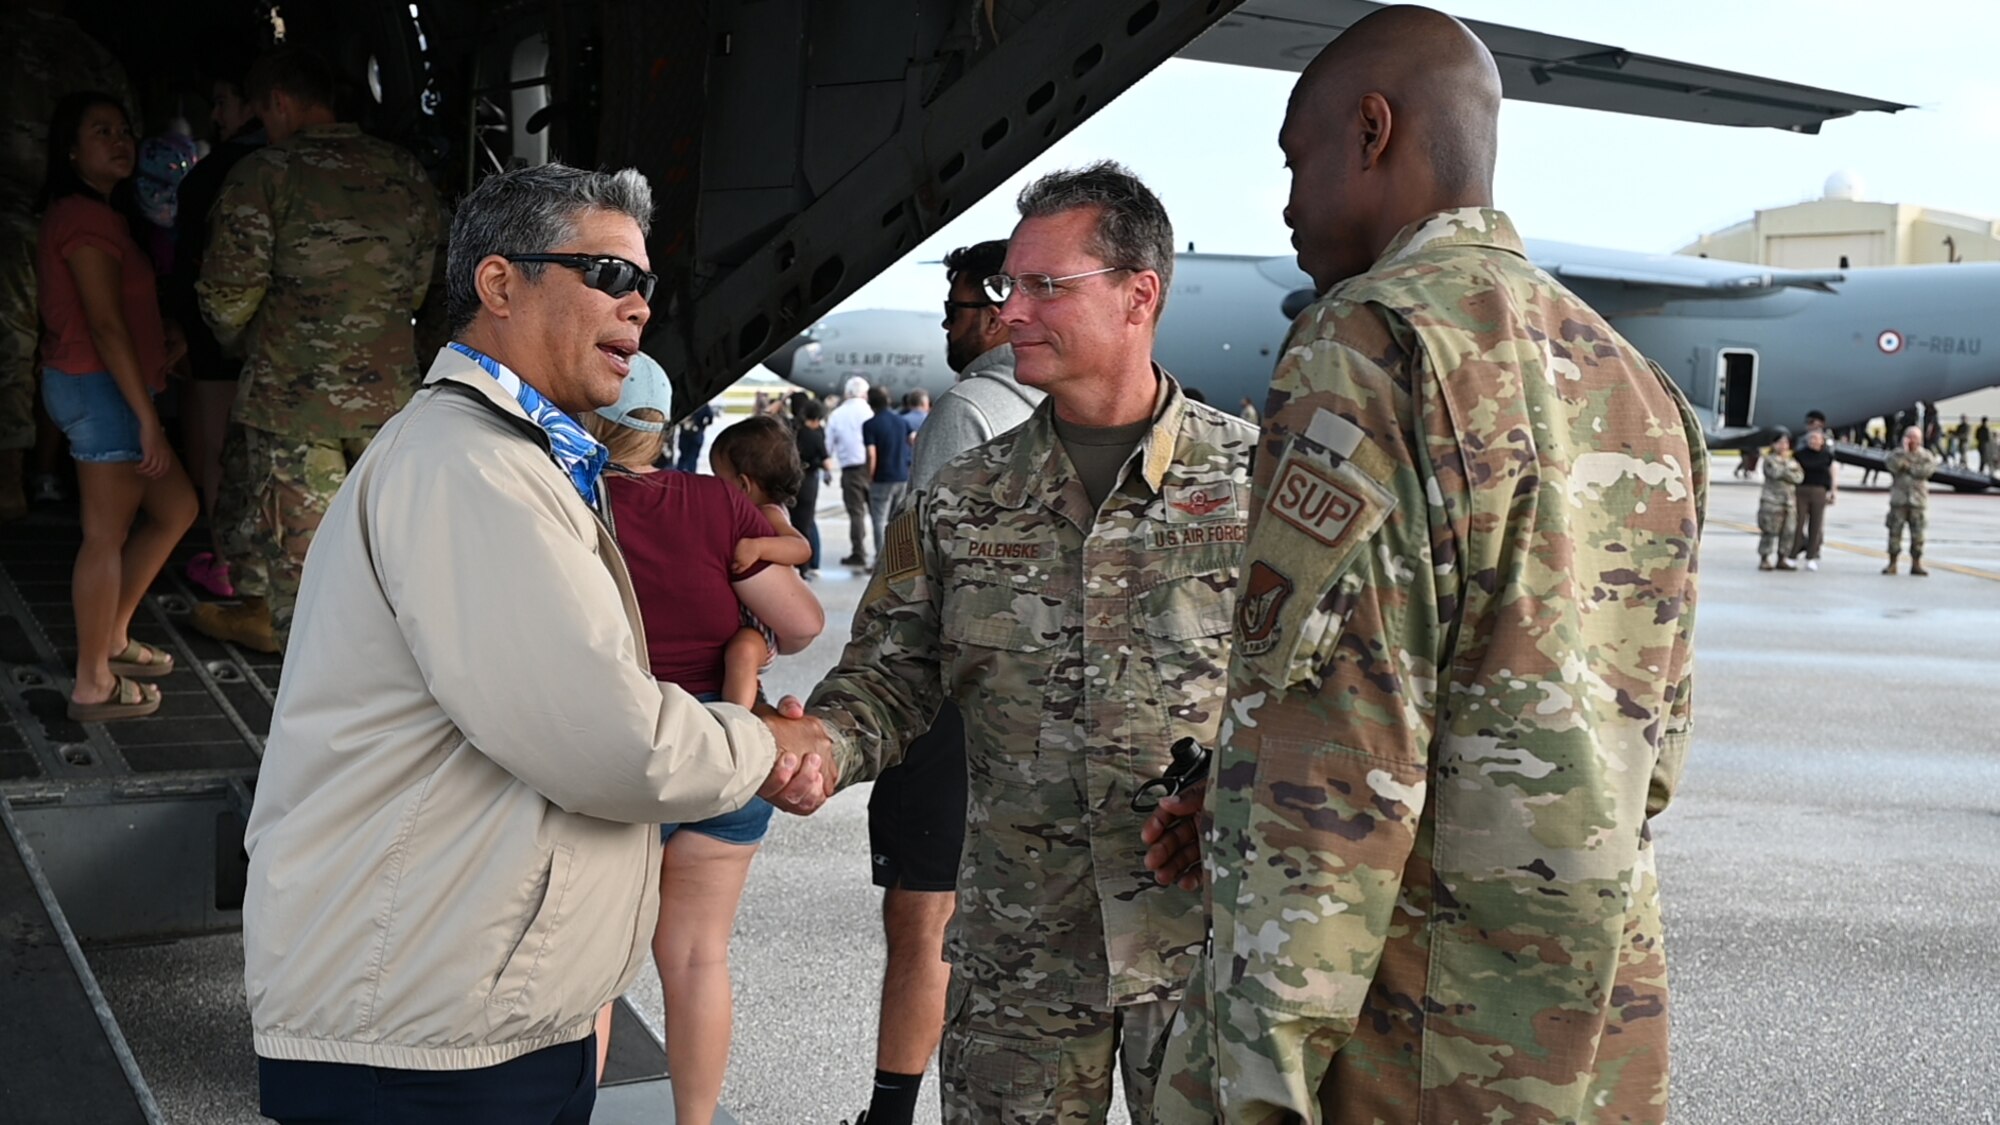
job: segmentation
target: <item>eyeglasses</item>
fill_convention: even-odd
[[[1043,273],[1025,273],[1017,277],[1004,274],[996,274],[983,279],[982,288],[995,304],[1004,304],[1017,290],[1030,299],[1042,301],[1053,299],[1065,291],[1058,287],[1063,283],[1114,272],[1135,272],[1136,267],[1114,266],[1055,278]]]
[[[650,302],[658,280],[657,275],[646,271],[635,263],[617,256],[554,253],[550,254],[502,254],[510,263],[539,262],[555,264],[578,270],[585,285],[617,299],[637,290],[645,301]]]
[[[943,303],[945,320],[953,318],[956,312],[962,310],[980,309],[995,307],[996,301],[958,301],[946,299]]]

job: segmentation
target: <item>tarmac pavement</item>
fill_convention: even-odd
[[[1720,461],[1703,548],[1698,630],[1695,746],[1678,799],[1656,825],[1668,922],[1675,1028],[1674,1121],[1705,1125],[1995,1121],[2000,1094],[2000,730],[2000,496],[1933,495],[1929,578],[1879,575],[1886,492],[1843,488],[1818,572],[1760,573],[1755,568],[1755,485],[1733,481]],[[880,977],[879,892],[870,886],[864,786],[804,820],[780,815],[754,864],[733,943],[737,1035],[724,1102],[746,1125],[834,1125],[865,1107],[873,1065],[874,1016]],[[255,1081],[240,979],[241,939],[229,935],[149,948],[93,951],[92,964],[170,1120],[217,1125],[254,1122]],[[819,584],[830,627],[808,652],[777,662],[769,689],[803,694],[837,658],[866,578],[832,567]],[[659,985],[648,971],[630,996],[642,1016],[659,1028]],[[821,537],[835,559],[847,532],[836,504],[822,510]],[[936,1121],[934,1074],[922,1104]]]

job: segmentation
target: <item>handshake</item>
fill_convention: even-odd
[[[817,810],[836,790],[839,779],[830,738],[822,721],[804,716],[803,704],[794,696],[784,696],[775,709],[760,703],[756,712],[771,730],[778,751],[772,772],[757,793],[776,807],[794,815],[806,816]]]

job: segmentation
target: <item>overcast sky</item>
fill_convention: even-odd
[[[1647,54],[1914,105],[1912,111],[1837,119],[1815,137],[1763,129],[1733,129],[1507,101],[1502,120],[1496,199],[1527,236],[1654,252],[1673,251],[1703,233],[1749,217],[1754,210],[1817,198],[1829,173],[1846,168],[1859,175],[1867,199],[1917,204],[1992,218],[2000,213],[2000,0],[1677,0],[1670,4],[1607,3],[1602,0],[1434,0],[1453,15],[1554,33]],[[1212,252],[1278,254],[1290,252],[1280,213],[1288,185],[1275,139],[1295,74],[1172,59],[844,303],[840,308],[935,308],[943,282],[936,260],[952,247],[1008,233],[1014,222],[1012,199],[1021,186],[1044,171],[1108,157],[1127,163],[1158,192],[1172,216],[1179,242]]]

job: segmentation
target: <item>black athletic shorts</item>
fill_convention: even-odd
[[[929,731],[909,745],[904,763],[883,772],[875,782],[869,804],[869,830],[874,884],[881,887],[933,892],[954,892],[965,828],[967,780],[963,718],[955,704],[946,701]]]

